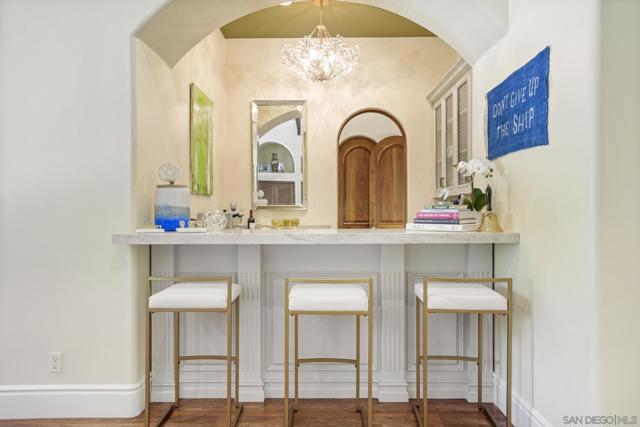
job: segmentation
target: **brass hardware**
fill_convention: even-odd
[[[478,362],[478,358],[477,357],[455,356],[443,356],[437,355],[439,356],[428,356],[427,359],[430,360],[454,360],[461,361]]]
[[[357,365],[357,359],[351,359],[331,358],[297,358],[298,364],[309,363],[337,363],[352,364]]]
[[[179,370],[181,357],[180,356],[180,312],[174,312],[174,370],[175,386],[174,390],[175,396],[175,407],[178,408],[179,406]]]
[[[500,233],[504,231],[500,226],[498,220],[496,212],[485,212],[482,216],[481,224],[478,230],[480,232],[485,232]]]
[[[226,361],[227,360],[227,356],[223,355],[191,355],[187,356],[179,356],[179,360],[222,360]],[[230,357],[235,364],[236,357],[235,356]]]
[[[373,278],[349,279],[318,279],[296,278],[285,278],[284,305],[285,318],[284,381],[284,426],[289,427],[293,426],[293,417],[298,407],[299,381],[298,368],[301,363],[339,363],[354,364],[356,369],[356,409],[360,414],[363,427],[373,426],[372,419],[373,412],[372,391],[373,341]],[[299,358],[298,345],[299,315],[354,315],[356,319],[356,359],[330,358]],[[338,286],[345,284],[368,284],[368,311],[293,311],[289,309],[289,286],[291,282],[309,284],[333,284]],[[366,316],[368,320],[368,365],[367,382],[368,386],[367,407],[366,411],[360,403],[360,316]],[[289,406],[289,327],[290,316],[294,316],[294,406]]]
[[[145,408],[144,423],[145,427],[150,427],[150,398],[152,359],[152,314],[157,313],[174,313],[174,355],[175,397],[174,402],[163,415],[156,427],[163,425],[170,417],[173,411],[179,407],[179,370],[180,362],[184,360],[227,360],[227,413],[228,427],[236,426],[243,407],[239,402],[239,312],[240,302],[239,298],[232,302],[232,276],[150,276],[146,282],[145,291],[146,302],[145,317]],[[225,309],[194,309],[174,308],[152,309],[148,304],[151,293],[151,284],[158,281],[166,281],[174,283],[187,282],[224,282],[227,286],[227,304]],[[180,355],[180,315],[184,312],[216,312],[227,313],[227,354],[222,356],[218,355]],[[231,407],[231,378],[232,372],[231,365],[232,361],[235,365],[235,415],[232,416]],[[232,314],[235,310],[235,355],[231,354],[232,340]]]
[[[423,294],[422,311],[420,307],[421,300],[416,296],[416,399],[412,405],[413,411],[417,422],[420,427],[428,427],[427,393],[428,383],[426,360],[454,360],[476,362],[478,367],[478,408],[487,414],[494,427],[498,425],[496,421],[485,408],[482,401],[482,379],[483,348],[482,344],[483,336],[483,314],[499,314],[507,316],[507,404],[506,425],[512,427],[512,323],[513,307],[513,299],[512,278],[445,278],[425,276],[423,280]],[[428,356],[427,348],[428,314],[449,313],[477,314],[478,330],[478,352],[477,357],[456,356]],[[450,283],[454,286],[458,283],[507,283],[507,310],[460,310],[428,309],[428,282],[439,282]],[[423,319],[422,341],[423,347],[423,356],[420,355],[420,314],[421,310]],[[420,373],[421,365],[424,365],[423,374],[423,389],[422,402],[420,402]]]
[[[482,372],[483,332],[483,323],[482,325],[483,318],[483,314],[478,313],[477,317],[478,327],[478,339],[477,362],[477,375],[478,381],[477,385],[478,391],[478,407],[480,411],[483,406],[482,401],[482,385],[483,377]]]

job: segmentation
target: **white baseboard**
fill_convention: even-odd
[[[0,419],[45,418],[127,418],[134,417],[142,412],[144,405],[144,381],[133,384],[102,384],[80,385],[32,385],[0,386]]]
[[[516,392],[512,392],[512,424],[517,427],[554,427],[551,423],[525,399]],[[504,413],[506,412],[506,382],[500,378],[495,372],[493,380],[497,386],[495,392],[495,402],[499,409]]]
[[[189,382],[181,381],[180,390],[180,398],[226,398],[226,382]],[[263,402],[265,398],[264,384],[260,383],[247,383],[240,381],[239,398],[241,402]],[[155,381],[152,387],[151,400],[154,402],[174,402],[174,385],[173,381]],[[235,386],[231,385],[233,391]]]
[[[539,412],[535,409],[531,409],[531,427],[553,427],[553,425]]]
[[[137,416],[142,412],[144,400],[144,381],[133,384],[61,385],[34,385],[0,386],[0,419],[45,418],[128,418]],[[314,382],[300,384],[300,396],[320,398],[354,398],[353,384],[342,382]],[[517,427],[554,427],[547,419],[519,394],[513,392],[513,424]],[[244,402],[260,402],[267,398],[281,398],[283,394],[283,385],[277,381],[264,383],[241,383],[240,400]],[[459,398],[465,396],[472,402],[477,398],[475,388],[467,383],[442,382],[429,385],[429,398]],[[226,385],[222,382],[195,383],[183,382],[181,388],[181,396],[185,398],[226,397]],[[505,382],[494,373],[493,383],[496,387],[488,386],[483,387],[483,400],[487,402],[494,401],[503,413],[506,409]],[[399,401],[405,395],[415,398],[415,383],[409,383],[407,388],[403,390],[386,387],[379,389],[376,383],[373,388],[373,396],[377,398],[381,393],[387,401]],[[167,381],[154,384],[152,394],[152,401],[173,401],[173,382]],[[361,388],[361,396],[366,398],[366,386]]]
[[[433,382],[429,381],[428,396],[431,399],[465,399],[469,402],[477,402],[477,387],[476,383],[466,382],[457,382],[451,381]],[[493,384],[483,384],[483,402],[493,402],[494,395],[493,390]],[[413,400],[416,396],[415,381],[410,381],[407,388],[409,396]]]
[[[407,402],[409,399],[409,395],[406,382],[395,384],[388,382],[379,385],[378,390],[378,398],[380,402]]]
[[[308,398],[329,399],[333,398],[342,399],[353,399],[355,396],[355,387],[353,383],[349,382],[341,382],[329,381],[327,382],[301,382],[299,385],[299,394],[300,398]],[[282,382],[265,382],[264,390],[266,398],[283,398],[284,392],[284,388]],[[373,398],[378,398],[378,386],[375,382],[372,386],[372,394]],[[367,388],[366,383],[360,389],[360,394],[361,398],[366,398],[367,394]],[[290,397],[294,396],[293,381],[290,386]]]

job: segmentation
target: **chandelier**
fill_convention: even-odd
[[[324,24],[324,5],[330,0],[315,0],[320,6],[320,22],[310,34],[292,46],[285,44],[282,50],[282,62],[289,67],[290,71],[302,79],[317,82],[322,82],[341,78],[348,74],[357,66],[359,53],[358,45],[352,48],[348,47],[344,40],[340,35],[332,37],[327,30]]]

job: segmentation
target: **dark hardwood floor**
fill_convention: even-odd
[[[360,417],[354,408],[354,401],[346,399],[311,399],[300,401],[299,410],[294,419],[294,425],[300,427],[361,427]],[[224,399],[184,399],[165,426],[170,427],[203,427],[226,426],[225,420]],[[469,427],[474,426],[492,426],[487,416],[478,410],[477,405],[461,400],[429,400],[429,426],[449,426]],[[140,427],[144,425],[142,416],[128,419],[49,419],[27,420],[0,420],[0,427]],[[270,399],[262,403],[245,403],[238,427],[282,427],[282,399]],[[374,400],[374,427],[417,427],[410,403],[378,403]],[[159,403],[152,405],[152,422],[156,422],[163,413],[168,404]],[[486,408],[497,416],[504,426],[504,418],[491,403]]]

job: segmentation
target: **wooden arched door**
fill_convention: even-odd
[[[370,166],[372,154],[377,144],[374,140],[366,137],[356,136],[344,141],[339,148],[338,164],[339,178],[339,214],[339,228],[370,228],[370,179],[371,175]]]
[[[404,136],[391,136],[380,141],[373,150],[370,164],[371,178],[370,184],[371,210],[372,223],[378,228],[405,228],[406,221],[407,203],[406,191],[407,187],[407,172],[406,163],[405,140]]]
[[[338,228],[404,228],[406,221],[407,201],[406,190],[407,186],[406,143],[404,135],[388,137],[377,143],[368,137],[356,136],[346,140],[339,146],[338,177],[339,192],[338,209]]]

